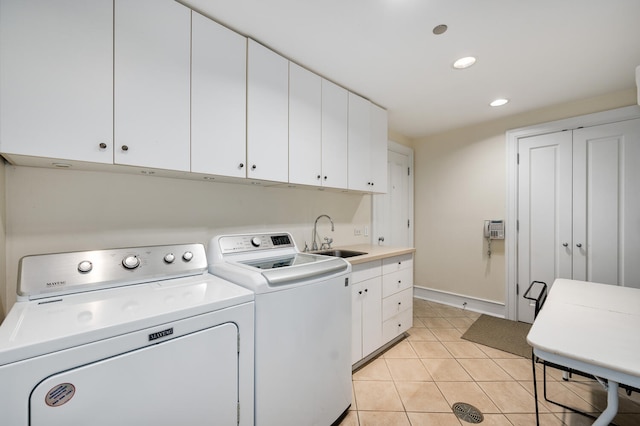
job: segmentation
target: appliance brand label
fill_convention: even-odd
[[[173,328],[168,328],[170,329],[167,329],[149,334],[149,341],[153,341],[173,334]]]
[[[58,407],[63,405],[70,401],[73,397],[75,393],[75,386],[70,383],[62,383],[52,388],[45,396],[45,402],[48,406],[53,407]]]
[[[62,281],[58,281],[46,282],[46,287],[53,287],[62,286],[66,284],[66,281],[64,280]]]

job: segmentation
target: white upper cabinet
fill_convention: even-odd
[[[246,69],[247,39],[196,12],[192,12],[191,125],[191,172],[237,177],[246,177]]]
[[[113,8],[111,0],[84,1],[80,0],[51,1],[47,0],[1,0],[0,8],[0,153],[67,159],[100,163],[112,163],[113,119],[113,75],[112,70],[113,46]]]
[[[321,113],[322,107],[321,103],[322,79],[317,75],[293,63],[290,63],[289,74],[289,182],[308,185],[321,185],[322,179]]]
[[[290,63],[289,88],[289,182],[293,183],[347,189],[347,125],[348,91],[293,63]]]
[[[115,163],[163,169],[190,171],[190,32],[191,10],[172,0],[115,0],[115,88],[114,95],[115,109],[115,144],[114,155]]]
[[[387,164],[388,144],[388,115],[386,110],[376,105],[371,104],[371,137],[370,141],[371,145],[371,168],[370,172],[371,180],[371,191],[378,193],[386,193],[388,184],[388,168]]]
[[[386,192],[387,182],[387,114],[385,110],[374,105],[369,101],[353,93],[349,93],[348,138],[348,189],[382,193]]]
[[[289,64],[288,60],[254,41],[249,38],[248,45],[247,118],[247,178],[283,182],[288,182],[288,74]]]
[[[369,101],[353,93],[349,93],[348,112],[348,188],[354,190],[371,191],[371,167],[370,156],[371,130],[370,111],[371,105]]]
[[[347,173],[348,167],[347,163],[348,153],[347,137],[348,115],[348,94],[347,90],[323,78],[322,86],[322,186],[334,188],[347,188]]]

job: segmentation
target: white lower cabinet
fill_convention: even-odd
[[[381,304],[382,294],[381,261],[377,261],[353,266],[352,279],[352,364],[364,358],[382,345],[382,308]]]
[[[353,265],[352,280],[352,363],[355,364],[412,327],[413,311],[413,254],[405,254],[365,263]]]

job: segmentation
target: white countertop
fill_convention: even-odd
[[[353,265],[381,259],[415,252],[415,248],[405,247],[400,247],[382,246],[367,244],[359,244],[353,245],[332,247],[332,249],[339,250],[348,250],[364,252],[368,254],[344,258]]]

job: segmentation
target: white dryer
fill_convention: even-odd
[[[2,424],[14,426],[123,425],[253,425],[254,335],[254,297],[252,292],[206,272],[208,267],[204,246],[200,244],[183,244],[29,256],[23,257],[19,267],[19,298],[0,327],[0,409]]]

